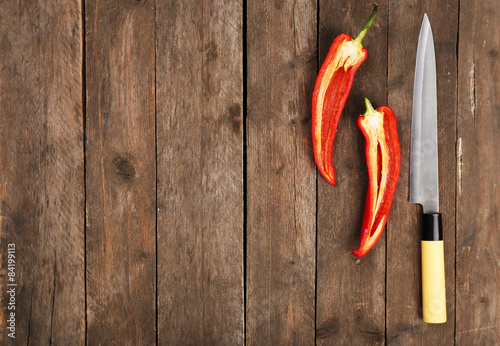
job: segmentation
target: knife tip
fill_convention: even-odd
[[[426,31],[427,30],[432,30],[430,29],[431,27],[430,22],[428,17],[426,13],[424,13],[424,14],[421,27],[421,33]]]

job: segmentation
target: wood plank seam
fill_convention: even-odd
[[[85,168],[87,164],[87,157],[86,153],[87,145],[87,136],[86,132],[87,118],[87,84],[86,80],[87,76],[86,71],[86,37],[86,11],[85,6],[86,0],[80,0],[81,18],[81,49],[82,53],[81,62],[82,94],[82,116],[83,118],[82,123],[83,143],[82,147],[83,151],[83,164],[84,198],[83,224],[84,226],[84,250],[83,248],[84,256],[84,322],[84,345],[87,345],[88,340],[87,329],[88,324],[87,279],[87,229],[86,225],[87,215],[87,183],[86,185],[87,177],[87,172]]]
[[[247,22],[248,4],[248,0],[243,0],[242,23],[242,66],[243,74],[242,78],[243,88],[242,104],[243,112],[242,126],[243,132],[242,136],[243,142],[242,144],[243,148],[243,228],[243,308],[243,344],[246,345],[247,339],[247,261],[248,245],[247,241],[248,201],[248,193],[247,189],[248,171],[247,144],[248,98],[248,75],[247,46],[248,42],[247,33],[248,27]]]
[[[157,35],[157,1],[154,1],[153,7],[154,9],[154,90],[154,146],[155,154],[154,152],[155,160],[155,207],[154,205],[155,213],[155,289],[155,345],[159,345],[159,310],[158,275],[158,198],[158,125],[157,93],[156,89],[158,84],[157,77],[157,52],[158,48]]]
[[[387,302],[388,272],[388,246],[387,241],[388,225],[386,224],[385,228],[385,232],[386,236],[384,237],[385,245],[385,263],[384,280],[385,284],[384,291],[384,299],[385,303],[384,310],[384,344],[387,345],[388,344],[387,321]],[[386,30],[386,54],[387,58],[386,67],[386,80],[385,89],[386,87],[385,103],[388,104],[389,96],[389,77],[388,79],[389,71],[389,48],[390,28],[389,24],[390,22],[391,4],[390,0],[387,3],[387,16],[385,25],[387,29]],[[391,217],[391,215],[388,216]]]
[[[460,6],[460,0],[457,0],[457,6],[458,10],[457,19],[456,47],[455,52],[456,63],[455,70],[455,77],[457,81],[456,90],[456,107],[457,111],[455,114],[455,138],[457,139],[456,154],[456,158],[455,158],[457,165],[456,170],[457,174],[456,178],[455,199],[455,223],[454,227],[455,233],[455,262],[454,273],[455,277],[454,286],[454,307],[455,305],[453,320],[454,318],[454,337],[453,344],[456,345],[457,343],[457,288],[458,281],[457,277],[458,269],[457,265],[458,263],[458,223],[459,217],[458,212],[459,196],[461,195],[462,175],[462,139],[459,135],[458,117],[459,101],[459,89],[458,85],[459,81],[459,59],[460,37],[460,21],[461,17]]]
[[[319,216],[318,212],[319,204],[319,181],[322,177],[319,173],[318,169],[315,165],[315,171],[316,175],[315,180],[315,203],[316,201],[315,208],[315,269],[314,276],[315,274],[314,289],[314,344],[316,345],[318,341],[318,316],[317,312],[318,302],[318,251],[319,253],[318,240],[319,240],[318,233]],[[320,47],[320,5],[321,1],[317,0],[316,5],[316,75],[318,75],[321,66],[320,61],[320,55],[319,51]]]

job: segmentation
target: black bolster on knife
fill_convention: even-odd
[[[422,218],[423,227],[422,240],[427,241],[434,241],[443,240],[442,223],[441,213],[430,213],[428,214],[423,214],[423,220]]]

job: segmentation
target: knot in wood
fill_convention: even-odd
[[[135,170],[134,165],[129,161],[131,160],[121,157],[116,157],[113,161],[113,163],[117,177],[121,179],[123,181],[129,182],[133,180],[135,176]]]

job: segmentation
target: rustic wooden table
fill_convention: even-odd
[[[1,344],[110,345],[234,345],[238,344],[349,345],[489,345],[500,344],[499,138],[500,100],[500,2],[496,0],[416,1],[381,0],[377,17],[364,42],[370,55],[357,74],[339,126],[334,151],[338,185],[332,188],[316,171],[311,144],[311,98],[317,72],[334,38],[342,32],[357,35],[371,10],[370,1],[281,0],[260,1],[24,0],[0,2],[0,171],[2,315],[0,319]],[[430,16],[436,47],[438,82],[440,205],[444,220],[445,256],[448,322],[441,325],[426,325],[421,318],[420,207],[408,203],[409,151],[414,67],[419,29],[424,12]],[[402,154],[401,176],[385,233],[374,250],[361,260],[350,254],[358,242],[367,183],[362,136],[355,125],[356,116],[364,112],[363,97],[378,105],[389,104],[397,115]]]

